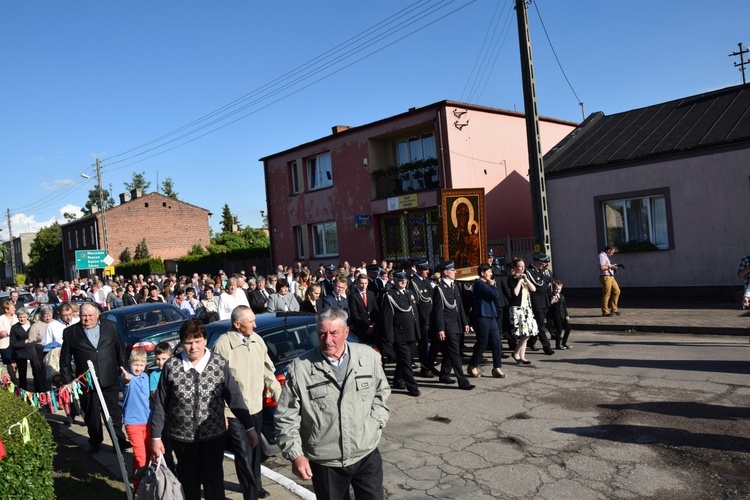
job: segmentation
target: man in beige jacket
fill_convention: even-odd
[[[213,348],[213,352],[217,353],[228,361],[231,373],[236,380],[253,419],[255,432],[260,436],[262,425],[263,394],[266,387],[270,390],[276,402],[280,399],[281,387],[275,376],[275,368],[268,355],[268,349],[262,338],[254,334],[255,322],[255,315],[250,307],[240,304],[231,313],[231,329],[219,338]],[[256,444],[252,449],[248,446],[245,429],[227,407],[226,412],[229,424],[227,439],[235,453],[235,467],[245,500],[254,500],[267,497],[269,493],[262,488],[260,468],[261,458],[261,448]]]

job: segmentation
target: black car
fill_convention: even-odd
[[[154,351],[158,343],[166,341],[174,348],[179,344],[179,331],[181,327],[190,317],[174,305],[166,303],[145,303],[115,309],[103,312],[100,317],[101,321],[111,321],[116,325],[121,338],[128,352],[135,349],[140,349],[146,351],[148,361],[147,370],[153,369]]]
[[[287,368],[290,362],[305,352],[319,345],[317,333],[316,318],[315,314],[290,312],[260,314],[256,316],[255,334],[260,335],[263,339],[268,348],[269,356],[276,369],[276,378],[283,387],[286,380]],[[280,451],[276,443],[276,437],[273,422],[276,405],[269,391],[264,396],[264,406],[262,416],[262,431],[259,437],[263,455],[268,456],[278,455]],[[229,320],[223,320],[205,325],[208,349],[211,349],[221,335],[230,330],[231,324]],[[348,337],[348,341],[354,343],[360,342],[351,332]]]

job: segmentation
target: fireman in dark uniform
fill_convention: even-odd
[[[406,389],[409,395],[417,397],[421,394],[417,385],[412,368],[412,350],[419,334],[419,321],[416,309],[416,300],[413,293],[408,287],[408,279],[405,272],[396,272],[394,276],[395,286],[384,293],[381,308],[381,315],[384,340],[391,344],[395,352],[396,360],[396,367],[392,386],[397,389]]]
[[[436,339],[430,339],[429,332],[430,330],[429,325],[432,308],[432,290],[433,286],[429,277],[429,263],[426,261],[419,261],[415,263],[416,270],[412,274],[410,286],[416,300],[416,307],[419,320],[420,328],[417,344],[417,348],[420,365],[420,376],[430,378],[435,376],[431,370],[435,366],[429,362],[429,353],[428,345],[430,344],[437,350],[437,344]]]
[[[461,299],[461,294],[454,282],[456,273],[454,261],[447,261],[441,266],[442,278],[433,291],[433,307],[430,326],[431,330],[437,337],[442,347],[443,359],[440,372],[440,382],[450,384],[456,381],[449,376],[453,370],[458,380],[459,389],[470,390],[476,388],[468,380],[463,372],[461,353],[459,349],[460,335],[468,332],[469,327]]]

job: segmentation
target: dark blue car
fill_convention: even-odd
[[[164,341],[175,347],[179,344],[179,331],[181,327],[190,317],[174,305],[166,303],[145,303],[118,308],[103,312],[100,316],[100,321],[111,321],[116,325],[120,336],[128,352],[135,349],[144,350],[147,354],[147,370],[153,369],[154,351],[157,344]]]

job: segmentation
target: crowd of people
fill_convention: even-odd
[[[392,388],[420,397],[418,378],[434,378],[468,391],[475,387],[468,379],[480,377],[486,349],[492,351],[491,377],[504,379],[502,341],[509,343],[515,364],[527,365],[526,348],[534,349],[537,337],[546,355],[555,354],[546,333],[550,329],[557,349],[568,349],[570,331],[561,282],[553,280],[547,255],[537,254],[529,268],[517,258],[507,270],[490,257],[469,280],[456,281],[456,263],[447,260],[434,269],[424,260],[322,266],[313,271],[299,263],[292,267],[279,266],[264,277],[253,267],[246,273],[183,276],[165,275],[75,279],[32,289],[33,299],[42,305],[33,324],[14,291],[2,305],[5,314],[0,317],[0,349],[4,364],[20,386],[31,390],[26,371],[30,364],[36,390],[50,386],[41,360],[51,348],[59,350],[60,384],[65,384],[87,372],[89,361],[95,366],[102,398],[113,421],[119,446],[133,448],[133,472],[155,455],[164,455],[175,469],[188,497],[223,498],[222,454],[226,444],[235,450],[237,472],[245,498],[264,498],[268,493],[262,488],[258,442],[263,394],[267,390],[279,404],[276,417],[282,451],[299,477],[311,479],[324,498],[336,498],[351,485],[361,498],[382,498],[382,462],[376,448],[388,415],[386,403]],[[156,348],[157,369],[147,376],[145,352],[138,350],[127,353],[113,323],[99,321],[100,311],[151,302],[169,302],[180,308],[191,318],[180,329],[181,354],[174,357],[168,343]],[[285,391],[278,385],[265,343],[254,332],[256,314],[299,311],[317,314],[319,346],[290,364]],[[103,439],[100,396],[93,389],[82,396],[80,412],[88,429],[90,452],[99,453]],[[205,323],[229,319],[228,330],[211,351],[206,347]],[[468,366],[463,370],[464,338],[473,329],[477,337]],[[363,343],[379,347],[380,355],[367,347],[346,342],[350,331]],[[329,425],[325,440],[311,430],[312,423]],[[386,362],[396,363],[392,378],[387,381],[383,367]],[[355,382],[347,382],[348,370],[355,362],[358,370]],[[321,378],[311,377],[311,369],[317,365]],[[345,447],[342,429],[349,433]],[[343,414],[341,404],[351,405]],[[54,302],[59,316],[53,317]]]

